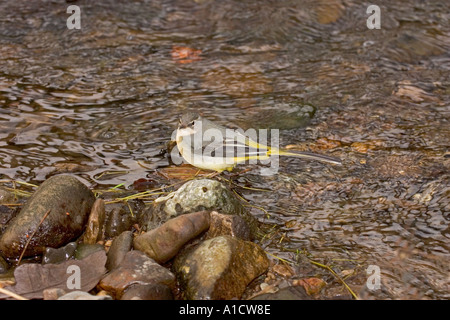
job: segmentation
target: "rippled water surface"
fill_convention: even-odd
[[[247,128],[280,128],[281,145],[323,153],[342,158],[345,165],[337,167],[283,157],[277,176],[260,177],[257,168],[238,177],[237,184],[273,191],[242,189],[243,196],[255,206],[252,211],[266,227],[267,235],[263,241],[267,251],[296,265],[302,255],[332,266],[362,298],[429,298],[450,299],[449,277],[450,207],[449,167],[450,121],[450,15],[446,1],[381,1],[381,30],[369,30],[366,25],[368,2],[356,0],[258,1],[205,0],[161,1],[76,1],[81,10],[81,30],[68,30],[66,24],[68,3],[61,1],[0,1],[0,178],[39,183],[52,175],[68,172],[81,177],[92,187],[107,188],[121,184],[131,189],[135,182],[171,165],[163,153],[176,125],[176,120],[183,111],[194,108],[210,119]],[[366,286],[368,265],[377,265],[381,272],[381,290],[369,291]],[[321,270],[329,283],[324,296],[333,297],[347,294],[345,288],[325,270]]]

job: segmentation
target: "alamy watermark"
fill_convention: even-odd
[[[67,9],[67,13],[71,14],[68,18],[66,22],[67,28],[70,29],[81,29],[81,11],[79,6],[75,5],[70,5]]]
[[[381,29],[381,11],[379,5],[369,5],[366,10],[366,13],[371,15],[366,19],[366,24],[368,29]],[[75,5],[71,5],[67,7],[67,13],[71,14],[67,19],[66,24],[68,29],[81,29],[81,10],[79,6]]]
[[[369,265],[367,269],[366,268],[366,273],[368,276],[366,283],[367,288],[371,291],[375,291],[380,289],[381,287],[381,271],[379,266],[375,265]]]
[[[367,14],[371,14],[368,18],[366,22],[367,28],[370,29],[380,29],[381,27],[381,14],[380,7],[376,5],[369,5],[366,11]]]
[[[67,277],[66,283],[67,289],[74,290],[80,290],[81,288],[81,270],[79,266],[75,265],[71,265],[67,267],[66,273],[71,275]]]

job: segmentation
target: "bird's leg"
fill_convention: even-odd
[[[238,176],[244,173],[248,172],[252,170],[252,168],[248,168],[246,169],[245,169],[241,171],[230,175],[230,177],[233,177]]]
[[[216,177],[222,173],[220,172],[213,172],[211,173],[207,175],[206,174],[206,178],[212,178]]]

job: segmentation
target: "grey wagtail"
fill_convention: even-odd
[[[311,160],[317,160],[328,163],[341,165],[341,161],[337,158],[300,151],[289,151],[282,149],[265,145],[257,142],[238,130],[228,129],[202,117],[195,113],[186,113],[181,116],[176,134],[176,141],[179,152],[185,161],[198,168],[220,172],[226,170],[231,171],[235,166],[248,160],[265,160],[272,156],[290,156],[299,157]]]

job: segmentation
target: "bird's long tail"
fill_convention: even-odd
[[[299,157],[311,160],[316,160],[332,164],[338,165],[342,165],[342,163],[340,159],[334,157],[323,155],[313,153],[304,151],[295,151],[289,150],[289,151],[281,149],[271,149],[270,152],[273,156],[277,154],[283,156],[292,156]]]
[[[244,159],[268,159],[266,158],[272,155],[291,156],[299,157],[311,160],[317,160],[319,161],[337,165],[343,165],[340,159],[334,157],[317,154],[305,151],[300,151],[281,149],[260,144],[251,140],[252,139],[247,139],[245,144],[253,148],[256,148],[258,154],[254,156],[247,157]]]

